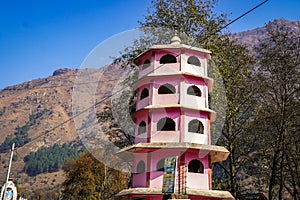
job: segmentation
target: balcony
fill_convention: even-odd
[[[146,187],[146,171],[145,173],[135,174],[133,174],[133,181],[132,185],[134,188],[137,187]]]
[[[154,67],[152,63],[150,66],[144,69],[142,69],[142,66],[140,69],[138,79],[139,77],[139,79],[152,73],[153,73],[154,69]]]
[[[140,134],[135,137],[135,141],[134,142],[135,144],[140,143],[146,143],[147,141],[147,132]]]
[[[136,110],[139,110],[149,105],[149,103],[150,97],[148,97],[141,100],[138,100],[136,106]]]
[[[205,72],[205,68],[202,66],[198,66],[190,64],[188,64],[186,63],[182,68],[182,72],[187,72],[185,73],[193,74],[199,76],[207,76]]]
[[[171,63],[161,64],[157,63],[157,67],[156,65],[154,73],[156,75],[163,75],[174,74],[178,74],[180,70],[180,63]]]
[[[184,136],[184,142],[194,143],[201,144],[208,144],[208,136],[203,134],[197,133],[186,132]]]
[[[209,189],[209,178],[208,174],[204,174],[188,172],[187,175],[187,182],[186,184],[187,188],[198,189]]]
[[[207,108],[206,103],[206,98],[204,97],[193,96],[193,95],[182,94],[181,99],[182,99],[181,104],[186,107],[191,108],[198,109],[202,109]]]
[[[151,135],[151,142],[179,142],[180,136],[180,131],[153,131]]]
[[[161,171],[153,171],[155,172],[151,172],[150,177],[151,180],[150,185],[151,188],[162,188],[163,182],[163,172]]]
[[[179,100],[179,95],[177,94],[154,94],[153,104],[156,105],[161,105],[174,104],[178,104]]]

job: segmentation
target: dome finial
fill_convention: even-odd
[[[174,36],[171,40],[171,44],[180,44],[181,43],[181,39],[177,36]]]

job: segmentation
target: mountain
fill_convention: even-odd
[[[59,69],[53,72],[53,75],[46,78],[42,78],[7,87],[0,91],[0,164],[0,177],[1,185],[5,182],[6,174],[9,161],[9,150],[13,141],[16,145],[12,167],[11,176],[15,178],[21,187],[32,189],[36,188],[53,187],[63,181],[62,174],[62,172],[46,173],[35,176],[30,176],[24,173],[25,159],[29,159],[28,155],[42,149],[46,151],[46,147],[50,148],[57,144],[60,146],[64,145],[72,146],[77,145],[78,147],[82,145],[76,131],[75,125],[73,120],[72,103],[72,93],[76,78],[79,70],[65,69]],[[87,71],[90,79],[95,80],[100,79],[95,96],[96,102],[111,93],[117,79],[119,79],[124,71],[118,66],[107,66],[100,70],[90,69],[82,70]],[[102,74],[101,78],[95,76]],[[88,85],[90,83],[79,83]],[[37,163],[35,167],[41,164]]]
[[[16,178],[18,185],[29,190],[44,189],[54,188],[61,183],[64,179],[62,171],[40,174],[31,176],[25,173],[24,170],[26,156],[43,148],[48,147],[52,147],[56,144],[61,145],[78,146],[82,145],[76,131],[75,124],[73,120],[74,116],[72,109],[72,94],[78,74],[79,70],[69,69],[58,69],[50,76],[46,78],[42,78],[7,87],[0,91],[0,164],[0,181],[1,185],[5,181],[9,157],[9,149],[12,141],[16,142],[18,146],[15,151],[12,168],[12,176]],[[84,69],[88,75],[88,79],[80,84],[89,84],[98,80],[97,90],[95,93],[95,101],[99,101],[109,95],[124,72],[119,66],[115,65],[105,66],[101,71],[93,69]],[[233,37],[237,38],[239,42],[252,47],[256,44],[258,40],[265,38],[266,30],[265,26],[256,29],[238,33],[234,33]],[[300,29],[300,21],[295,21],[279,20],[292,29]],[[98,111],[105,109],[100,106]]]
[[[264,39],[266,35],[266,27],[264,26],[265,27],[260,27],[255,29],[242,32],[233,33],[232,36],[232,37],[237,39],[237,41],[246,45],[251,49],[252,48],[257,44],[259,40]],[[278,19],[280,20],[274,20],[281,23],[282,24],[284,24],[292,30],[299,31],[300,29],[300,21],[290,21],[282,19]]]

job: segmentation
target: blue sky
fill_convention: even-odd
[[[58,0],[0,0],[0,88],[20,83],[34,79],[48,77],[58,68],[79,68],[85,58],[98,44],[116,34],[138,27],[137,20],[143,20],[143,16],[147,14],[147,7],[151,6],[151,0]],[[300,15],[299,11],[300,5],[300,0],[269,0],[266,4],[230,26],[228,29],[234,32],[247,30],[262,26],[269,21],[280,18],[284,18],[290,20],[300,20]],[[263,0],[220,0],[215,12],[223,11],[230,14],[229,18],[234,19],[261,2]]]

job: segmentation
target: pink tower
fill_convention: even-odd
[[[212,190],[212,174],[211,163],[222,161],[226,159],[230,152],[223,147],[211,145],[210,122],[215,120],[216,114],[213,110],[209,109],[208,100],[208,93],[212,90],[213,80],[206,75],[211,52],[205,49],[181,44],[181,39],[175,36],[168,45],[155,45],[137,57],[135,61],[139,68],[138,81],[135,85],[137,93],[136,111],[134,115],[136,124],[135,131],[135,144],[122,150],[132,152],[134,157],[132,180],[132,188],[121,191],[117,196],[124,199],[141,200],[188,199],[192,200],[217,199],[234,199],[230,193],[225,191]]]

